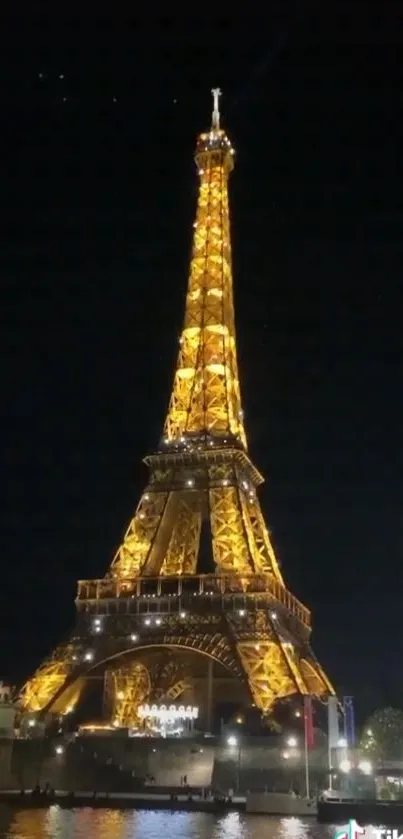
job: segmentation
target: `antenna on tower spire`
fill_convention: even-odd
[[[213,97],[213,102],[212,125],[212,130],[219,131],[220,127],[219,97],[223,94],[220,88],[215,88],[211,90]]]

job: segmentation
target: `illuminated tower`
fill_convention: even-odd
[[[110,712],[116,725],[136,724],[139,703],[177,700],[209,706],[204,716],[210,726],[213,701],[235,699],[246,706],[253,704],[264,714],[271,714],[277,701],[295,694],[328,695],[334,691],[310,649],[310,612],[285,588],[256,492],[263,479],[249,458],[241,402],[235,332],[228,191],[228,177],[234,165],[234,151],[225,132],[220,127],[219,90],[215,88],[211,130],[198,138],[195,158],[200,179],[184,320],[172,393],[159,449],[144,459],[149,471],[148,484],[105,578],[78,582],[76,627],[68,642],[58,647],[20,692],[20,706],[26,711],[64,714],[74,708],[89,677],[104,679]],[[210,573],[200,573],[200,554],[204,565],[210,563]]]

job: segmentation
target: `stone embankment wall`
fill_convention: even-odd
[[[48,740],[16,740],[8,757],[1,772],[0,783],[2,788],[31,788],[38,783],[42,785],[48,782],[55,788],[72,790],[123,791],[133,790],[147,780],[155,787],[178,787],[185,775],[190,786],[200,787],[213,786],[225,791],[231,788],[241,792],[267,789],[279,792],[288,791],[292,787],[298,792],[303,792],[305,783],[305,765],[302,753],[285,760],[282,749],[269,738],[247,738],[240,749],[224,747],[218,738],[206,738],[162,740],[147,738],[129,738],[118,736],[89,736],[72,739],[61,756],[55,753],[55,743]],[[310,752],[310,776],[313,790],[324,783],[327,763],[327,752],[323,748]]]

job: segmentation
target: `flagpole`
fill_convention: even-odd
[[[328,788],[331,792],[333,790],[332,781],[333,783],[332,772],[332,746],[334,746],[332,738],[333,733],[331,730],[331,705],[332,697],[328,697],[327,707],[328,717],[328,761],[329,777]]]
[[[337,697],[333,695],[328,697],[327,704],[328,728],[328,758],[329,780],[329,790],[333,790],[333,779],[332,775],[334,756],[334,749],[338,748],[340,731],[339,730],[338,705]]]
[[[310,797],[310,787],[309,770],[308,741],[308,710],[307,703],[305,700],[305,705],[304,722],[305,722],[304,729],[304,735],[305,757],[305,772],[306,794],[306,798],[309,799]]]
[[[308,747],[308,743],[307,730],[305,727],[305,771],[306,793],[306,798],[309,799],[310,797],[310,793],[309,772],[309,768]]]

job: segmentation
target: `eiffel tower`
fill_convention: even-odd
[[[89,679],[103,680],[109,716],[116,726],[135,726],[141,702],[198,701],[204,711],[205,726],[211,730],[211,706],[218,700],[234,700],[244,707],[254,706],[264,715],[271,715],[277,702],[295,694],[322,697],[335,692],[310,648],[311,619],[309,610],[291,594],[284,583],[256,493],[263,479],[249,457],[240,393],[234,316],[228,188],[228,177],[234,165],[234,152],[230,140],[220,126],[219,89],[214,89],[211,130],[198,136],[195,159],[200,178],[185,313],[171,398],[159,449],[144,459],[149,471],[148,484],[105,578],[79,581],[76,601],[77,621],[73,633],[44,662],[19,693],[20,711],[45,716],[72,713]]]

